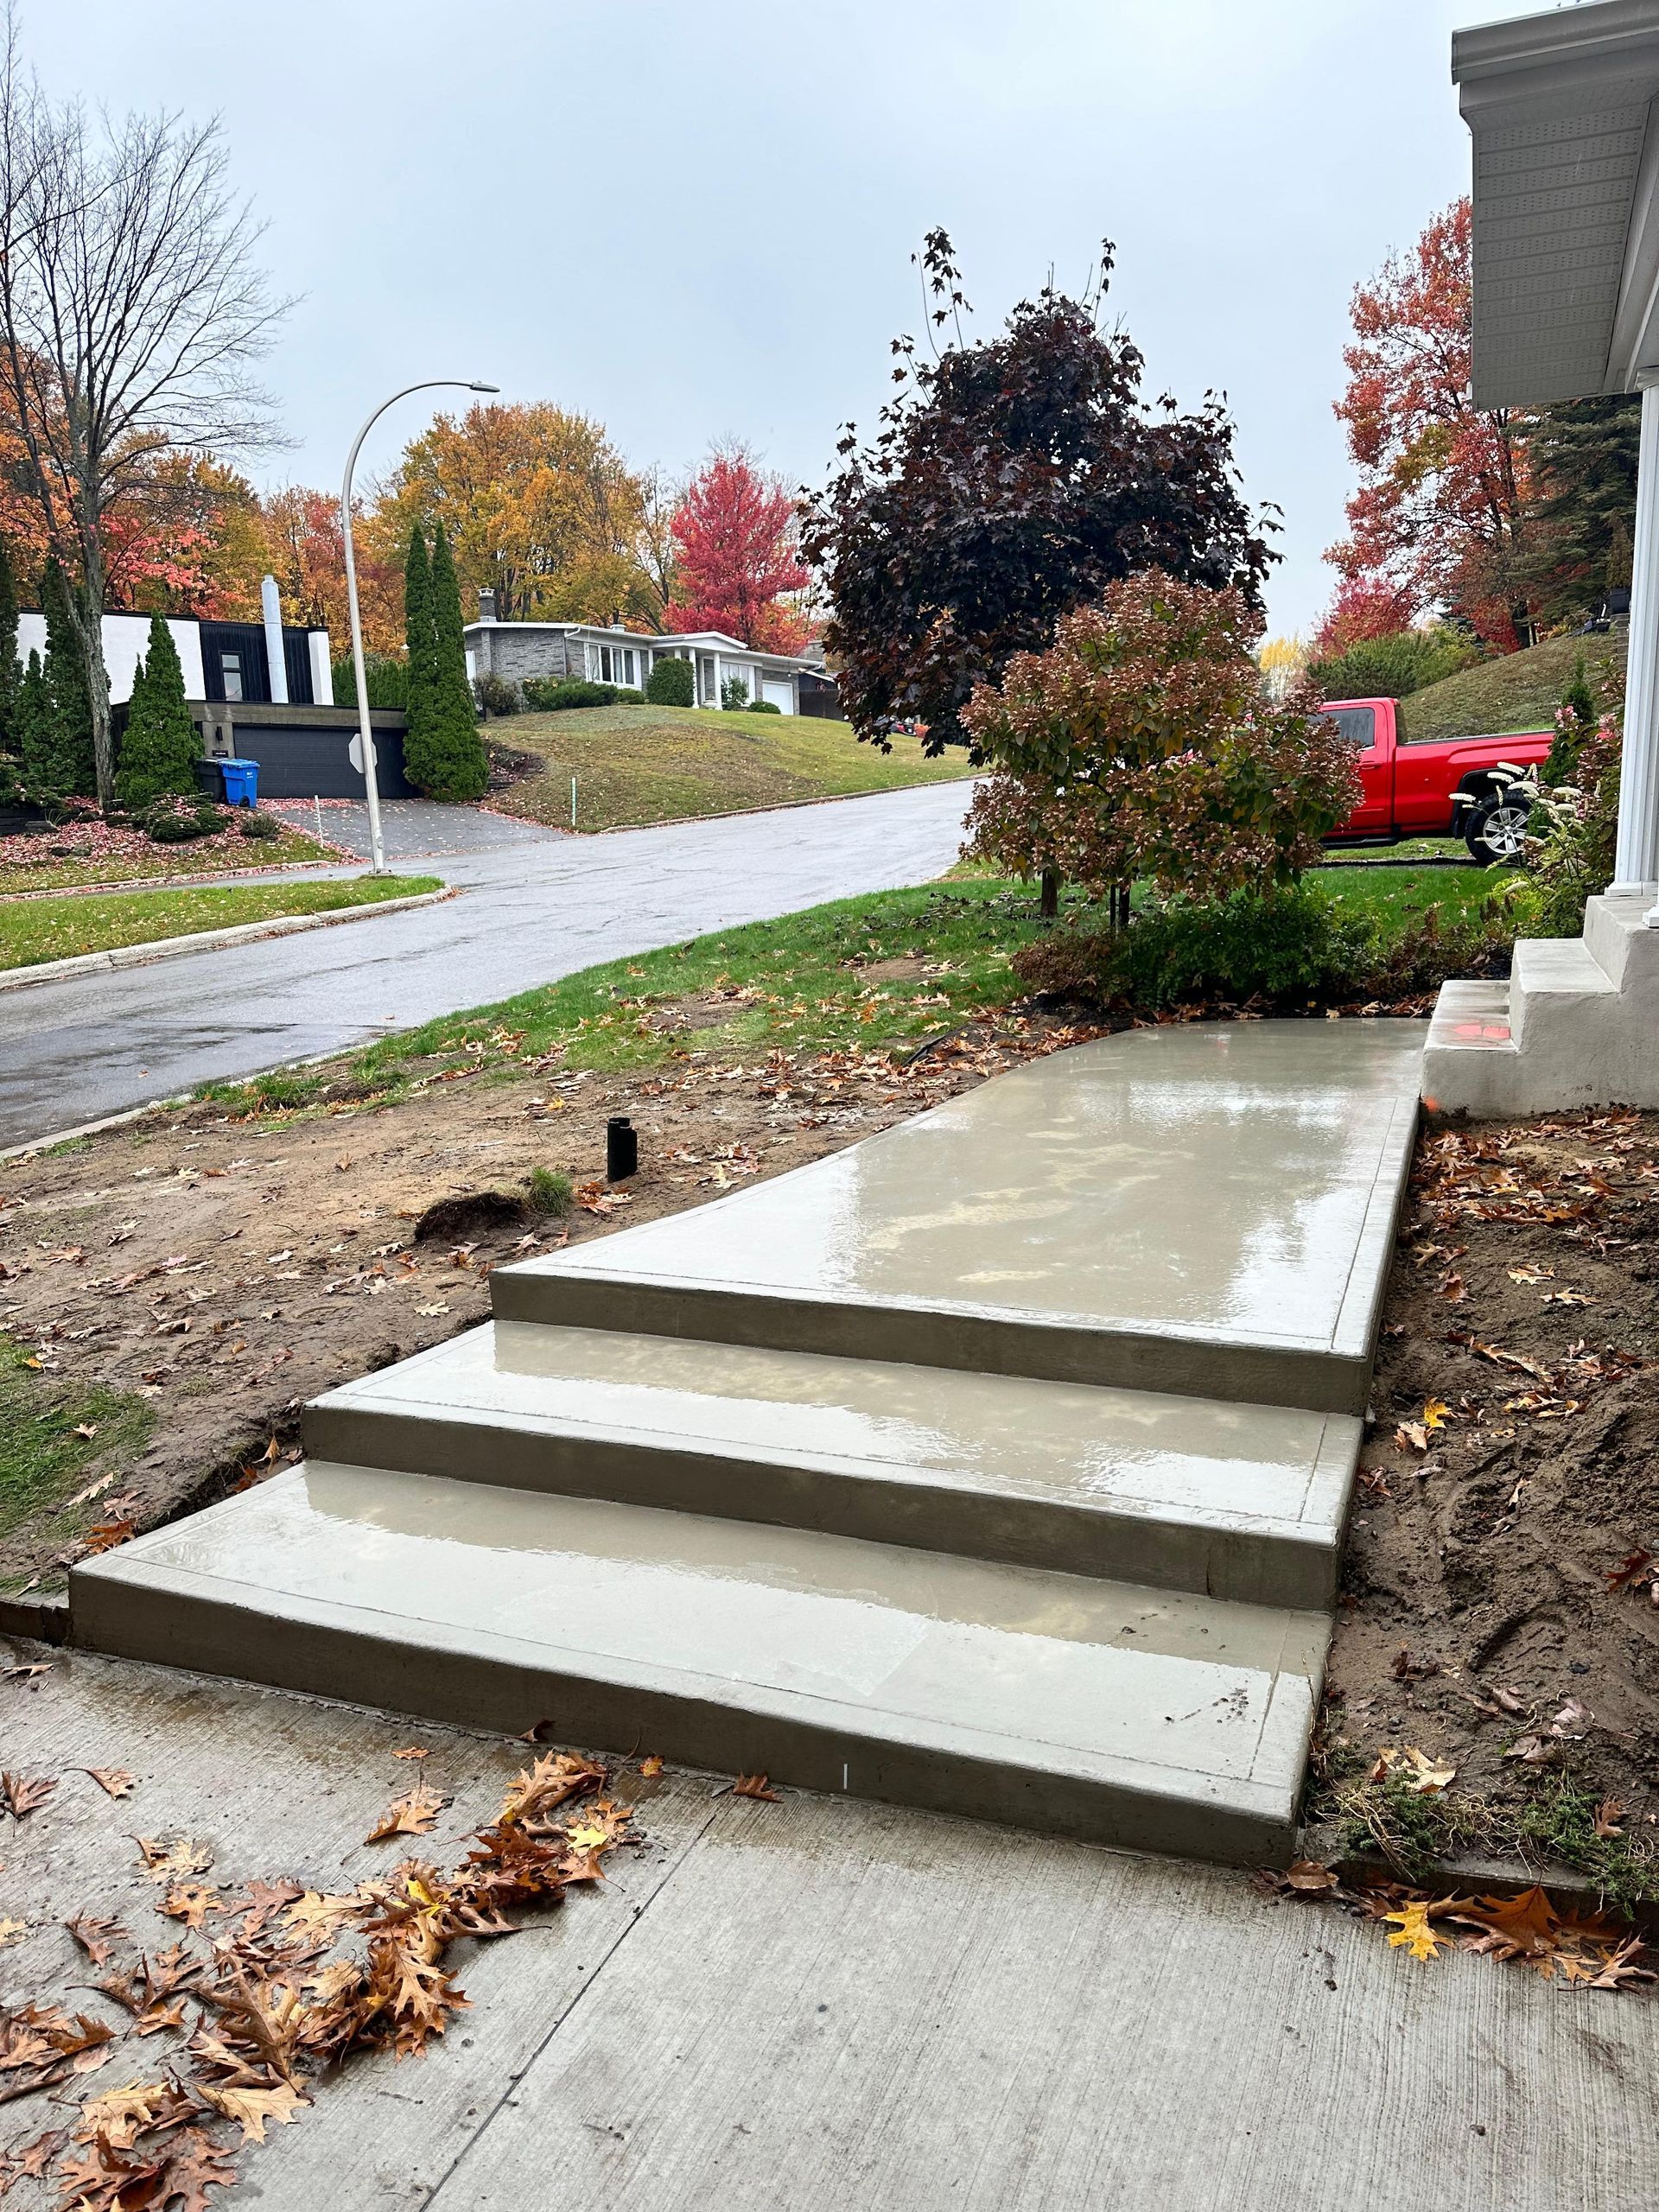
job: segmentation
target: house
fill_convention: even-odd
[[[351,764],[349,748],[359,721],[355,709],[334,703],[330,635],[325,628],[283,625],[277,586],[267,576],[262,590],[263,620],[245,623],[166,617],[181,661],[186,699],[200,729],[205,757],[252,759],[259,764],[259,793],[265,798],[364,798],[364,776]],[[148,649],[151,617],[110,612],[102,618],[103,648],[118,735],[138,664]],[[379,794],[386,799],[415,796],[403,772],[402,742],[406,719],[401,712],[372,712]],[[31,651],[45,654],[46,625],[41,613],[23,610],[18,620],[18,653],[25,664]]]
[[[480,592],[481,618],[464,629],[468,676],[474,681],[491,676],[516,683],[528,678],[584,680],[643,690],[654,664],[664,658],[687,658],[693,664],[697,705],[719,708],[725,684],[741,681],[749,699],[775,705],[782,714],[824,713],[823,703],[803,706],[803,678],[815,702],[822,700],[825,683],[834,686],[819,658],[764,653],[723,632],[661,634],[591,624],[500,621],[493,614],[493,593]]]
[[[1659,1107],[1659,0],[1587,0],[1586,4],[1457,32],[1452,68],[1472,139],[1473,402],[1480,409],[1522,409],[1598,395],[1640,392],[1640,438],[1620,799],[1613,880],[1588,901],[1581,938],[1517,941],[1507,982],[1448,982],[1437,1004],[1425,1061],[1424,1093],[1440,1106],[1491,1118],[1615,1103]]]

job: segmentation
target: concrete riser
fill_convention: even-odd
[[[906,1745],[600,1678],[594,1672],[515,1666],[458,1651],[439,1651],[315,1623],[272,1622],[248,1607],[175,1595],[164,1610],[116,1582],[86,1582],[74,1590],[74,1643],[115,1656],[211,1673],[432,1720],[515,1735],[550,1719],[559,1742],[624,1758],[654,1751],[680,1764],[725,1773],[761,1773],[790,1786],[874,1799],[1107,1845],[1242,1866],[1284,1865],[1294,1853],[1297,1806],[1289,1796],[1251,1812],[1160,1795],[1144,1769],[1121,1785]],[[1299,1772],[1304,1764],[1316,1694],[1309,1702]]]
[[[1366,1410],[1373,1346],[1360,1356],[1278,1348],[1163,1330],[1156,1333],[1008,1319],[895,1304],[865,1305],[838,1298],[807,1299],[601,1275],[591,1270],[569,1275],[508,1268],[491,1275],[492,1310],[498,1319],[614,1331],[1111,1387],[1357,1415]]]
[[[963,1487],[776,1463],[591,1434],[537,1433],[457,1417],[374,1411],[321,1402],[305,1410],[305,1444],[310,1458],[571,1497],[584,1497],[820,1531],[1014,1565],[1033,1567],[1300,1611],[1325,1611],[1335,1603],[1338,1548],[1313,1534],[1209,1529],[1172,1514],[1090,1509]]]

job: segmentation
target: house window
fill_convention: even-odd
[[[598,680],[626,687],[635,687],[638,683],[638,654],[634,649],[604,645],[597,647]]]
[[[240,656],[237,652],[223,651],[220,656],[223,696],[228,702],[241,702],[245,697]]]

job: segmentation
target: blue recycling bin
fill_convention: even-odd
[[[222,777],[226,803],[232,807],[257,807],[258,763],[251,759],[221,758],[218,763]]]

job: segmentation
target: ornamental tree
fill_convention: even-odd
[[[1062,876],[1110,899],[1113,925],[1127,920],[1128,884],[1148,877],[1160,892],[1211,898],[1292,881],[1319,856],[1320,838],[1351,810],[1359,794],[1352,750],[1301,684],[1276,702],[1267,696],[1252,655],[1260,622],[1243,590],[1189,584],[1150,569],[1108,587],[1098,605],[1061,616],[1052,646],[1009,658],[1000,685],[976,684],[961,718],[969,737],[993,770],[976,788],[967,850],[1017,874],[1044,877],[1046,911],[1053,912]]]
[[[119,749],[115,789],[118,804],[130,812],[141,811],[163,795],[196,796],[195,765],[201,755],[201,741],[188,707],[180,658],[168,623],[158,615],[151,618],[147,655],[135,677],[125,730]]]
[[[687,486],[673,518],[675,596],[665,610],[664,626],[674,633],[718,630],[760,650],[795,654],[806,644],[810,626],[798,610],[785,603],[784,595],[805,591],[811,580],[798,555],[794,502],[780,480],[759,469],[744,446],[719,447]]]
[[[1272,554],[1264,533],[1277,525],[1251,513],[1237,491],[1231,419],[1212,395],[1196,413],[1180,414],[1167,396],[1151,407],[1141,397],[1142,356],[1124,332],[1098,327],[1113,253],[1106,245],[1098,280],[1077,300],[1048,287],[1015,308],[997,338],[969,346],[961,334],[964,302],[949,238],[933,231],[921,257],[935,329],[951,341],[931,360],[918,359],[913,340],[895,340],[897,391],[873,443],[860,448],[851,426],[839,444],[840,472],[804,507],[803,551],[821,575],[832,613],[824,642],[838,656],[841,702],[859,735],[887,749],[893,729],[920,720],[931,753],[966,734],[961,713],[976,685],[998,683],[1012,656],[1046,647],[1061,618],[1131,573],[1154,567],[1189,582],[1236,589],[1255,608]]]
[[[428,622],[425,636],[417,641],[411,626],[410,715],[405,747],[405,770],[410,781],[429,799],[462,804],[482,798],[488,785],[488,764],[479,734],[472,688],[466,671],[463,625],[457,577],[442,519],[435,530],[427,585]],[[427,660],[429,688],[423,710],[416,715],[415,647],[418,642]],[[412,557],[419,539],[418,531],[411,537],[411,575],[419,574]]]
[[[431,718],[436,663],[435,632],[433,620],[430,570],[425,539],[418,523],[410,529],[404,565],[404,630],[407,674],[405,753],[418,754],[425,744]]]

